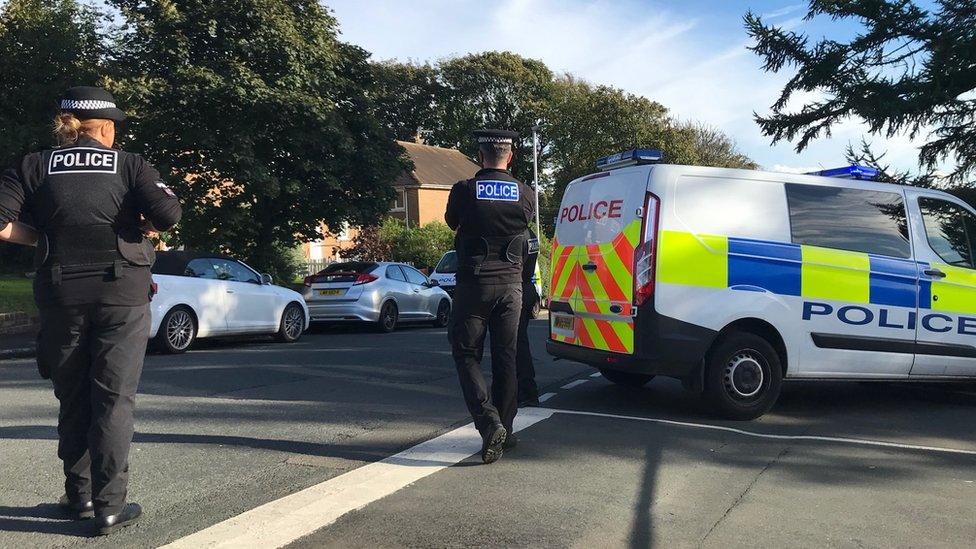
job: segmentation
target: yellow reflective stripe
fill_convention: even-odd
[[[562,270],[559,274],[558,278],[553,285],[552,296],[561,296],[565,290],[572,272],[573,272],[577,259],[577,251],[574,249],[570,251]]]
[[[624,228],[623,233],[630,243],[632,247],[636,248],[639,243],[641,228],[641,220],[637,220],[630,223]]]
[[[728,284],[728,238],[723,236],[702,235],[673,231],[662,231],[660,236],[658,278],[660,282],[704,287],[725,288]]]
[[[608,251],[603,254],[605,263],[612,277],[628,301],[632,299],[633,288],[632,273],[624,263],[611,244]]]
[[[621,321],[610,322],[612,328],[625,347],[627,353],[634,353],[634,327],[632,322],[628,319],[621,319]]]
[[[930,306],[932,310],[962,313],[976,313],[976,271],[949,265],[932,263],[931,266],[940,270],[946,274],[945,278],[932,281],[931,286],[932,297]]]
[[[801,297],[863,303],[870,303],[870,259],[866,253],[852,252],[802,245],[801,250],[802,263],[801,272]]]
[[[585,318],[582,318],[582,324],[586,330],[587,334],[594,344],[594,348],[604,350],[609,350],[609,346],[599,329],[594,320]]]

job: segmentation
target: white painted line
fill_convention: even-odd
[[[602,377],[602,374],[599,372],[597,372],[590,375],[591,378],[597,378]]]
[[[557,395],[555,394],[557,393],[549,392],[544,394],[539,397],[539,403],[544,402]]]
[[[867,439],[806,435],[780,435],[754,432],[730,427],[652,418],[560,409],[550,409],[557,413],[639,421],[693,428],[729,432],[752,437],[779,440],[811,441],[852,444],[859,445],[946,453],[976,456],[976,450],[972,450],[897,443]]]
[[[164,546],[170,548],[218,547],[223,548],[281,547],[331,524],[345,514],[363,507],[432,474],[458,463],[481,450],[481,437],[471,423],[378,462],[363,466],[337,477],[258,507]],[[514,428],[518,431],[551,417],[554,411],[549,409],[532,408],[519,411]]]
[[[578,386],[588,382],[590,380],[584,379],[580,380],[577,380],[569,383],[561,387],[561,389],[571,389]]]

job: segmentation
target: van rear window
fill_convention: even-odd
[[[786,184],[793,243],[903,258],[910,258],[911,252],[904,201],[900,193],[822,186],[795,184]]]

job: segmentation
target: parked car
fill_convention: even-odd
[[[453,299],[456,283],[456,275],[458,266],[457,255],[456,251],[450,250],[444,254],[430,275],[430,279],[436,281]],[[542,293],[542,279],[540,263],[537,260],[532,282],[536,289],[536,295],[540,297],[533,306],[531,313],[531,318],[538,318],[543,304],[541,299]]]
[[[430,322],[436,327],[443,327],[447,325],[452,303],[451,297],[433,280],[411,266],[399,263],[379,262],[346,262],[333,264],[316,274],[306,277],[304,296],[313,322],[361,322],[374,323],[381,332],[393,332],[400,322]]]
[[[273,284],[270,275],[262,275],[242,262],[226,256],[176,251],[172,252],[159,252],[153,270],[153,281],[157,291],[151,303],[152,323],[150,336],[160,350],[170,353],[182,353],[189,349],[197,338],[253,334],[275,334],[279,341],[290,343],[299,340],[309,324],[308,309],[300,293]]]

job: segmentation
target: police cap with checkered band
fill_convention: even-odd
[[[515,139],[519,137],[518,132],[508,130],[494,129],[481,129],[473,132],[477,142],[479,145],[484,144],[500,143],[501,144],[513,144]]]
[[[119,123],[126,119],[125,113],[116,106],[115,100],[111,93],[102,88],[87,86],[79,86],[68,89],[59,103],[60,111],[73,114],[78,118],[83,120],[90,119],[108,119]]]

